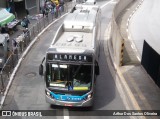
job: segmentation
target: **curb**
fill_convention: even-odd
[[[121,97],[124,104],[126,108],[126,110],[141,110],[141,109],[136,99],[132,93],[131,90],[128,85],[125,78],[124,77],[119,68],[115,63],[113,59],[112,49],[110,39],[110,32],[111,32],[110,28],[111,22],[110,22],[106,31],[106,35],[108,36],[106,42],[107,42],[106,44],[108,45],[104,45],[104,50],[106,49],[106,51],[104,51],[106,58],[107,62],[108,62],[108,66],[112,76],[117,78],[114,79],[117,89],[118,89],[119,92],[119,90],[124,91],[120,93],[120,97]],[[129,118],[134,119],[145,119],[148,117],[144,116],[132,116]],[[127,95],[127,96],[125,95],[126,93]]]
[[[140,56],[134,43],[133,40],[131,40],[131,38],[129,34],[129,28],[130,22],[133,16],[140,7],[144,1],[145,0],[141,0],[138,4],[137,6],[132,12],[129,16],[129,18],[127,20],[126,26],[127,28],[126,29],[127,37],[131,42],[131,44],[134,48],[137,55],[137,58],[140,62]]]
[[[120,66],[124,65],[123,64],[124,51],[124,39],[122,39],[121,46],[120,61]]]
[[[113,58],[111,45],[109,35],[110,37],[110,31],[111,33],[110,27],[111,29],[111,23],[110,23],[107,29],[107,33],[106,33],[108,37],[107,40],[107,46],[105,47],[104,45],[104,49],[107,49],[107,51],[109,55],[110,58],[109,59],[111,63],[112,65],[113,63],[113,67],[115,71],[114,71],[118,77],[119,79],[119,81],[124,89],[125,89],[125,93],[127,93],[127,94],[131,100],[133,108],[135,109],[133,110],[141,110],[141,109],[136,100],[130,89],[127,84],[124,77],[123,76],[118,66],[114,63],[114,59]],[[105,51],[105,54],[107,57],[106,53]],[[113,75],[112,72],[111,74]]]

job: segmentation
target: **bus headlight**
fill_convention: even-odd
[[[3,59],[0,59],[0,65],[3,61]]]
[[[50,94],[47,90],[46,93],[49,97],[50,95]]]
[[[90,95],[89,93],[86,97],[85,95],[85,100],[91,99],[93,95],[91,92]]]
[[[92,96],[92,94],[89,94],[87,97],[87,99],[90,99]]]
[[[47,96],[50,97],[52,97],[49,91],[45,90],[47,91],[45,91]]]
[[[51,93],[51,92],[46,90],[46,95],[51,98],[54,99],[55,98]]]

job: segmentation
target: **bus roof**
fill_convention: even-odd
[[[79,52],[79,53],[81,52],[82,53],[86,51],[86,50],[90,50],[90,51],[94,49],[94,44],[93,35],[92,33],[78,32],[74,32],[74,35],[73,32],[63,32],[62,34],[57,41],[58,42],[56,42],[52,45],[50,47],[52,50],[53,48],[56,49],[57,52]]]
[[[95,41],[96,43],[95,33],[96,23],[96,19],[99,8],[98,6],[94,5],[76,5],[72,11],[72,12],[68,14],[68,15],[65,19],[63,24],[62,25],[59,29],[57,34],[56,34],[54,39],[49,49],[48,48],[48,52],[52,52],[71,53],[83,53],[87,51],[92,52],[94,52],[95,48]]]
[[[68,14],[64,21],[64,29],[73,29],[75,27],[88,27],[89,29],[89,26],[91,30],[95,24],[95,20],[97,15],[97,13],[99,9],[99,7],[95,5],[83,5],[79,4],[75,6],[70,14]]]

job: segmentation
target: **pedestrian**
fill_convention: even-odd
[[[23,32],[24,36],[29,35],[29,31],[28,28],[24,29]]]
[[[4,26],[3,28],[2,26],[1,31],[2,34],[6,32]]]
[[[58,16],[59,9],[59,5],[56,5],[55,9],[54,7],[55,14],[55,18],[59,17]]]
[[[52,8],[53,10],[56,6],[56,3],[54,2],[51,3]]]
[[[17,44],[18,42],[19,51],[23,52],[24,50],[25,43],[24,40],[25,40],[24,37],[25,39],[24,34],[20,34],[22,35],[18,35],[16,39]]]
[[[65,1],[61,0],[59,2],[59,7],[62,13],[63,11],[64,13],[64,2]]]
[[[28,18],[26,17],[22,20],[21,24],[23,27],[28,28],[28,24],[30,24],[30,22]]]
[[[47,7],[45,10],[45,16],[48,17],[49,9]]]
[[[13,38],[12,41],[12,48],[14,54],[17,47],[17,43],[16,38]]]
[[[9,33],[9,29],[7,24],[5,24],[5,30],[8,35]]]
[[[59,5],[58,8],[58,12],[61,17],[62,8],[63,7]]]
[[[7,25],[8,24],[4,24],[6,25],[1,28],[1,33],[5,33],[9,34],[9,29]]]
[[[44,18],[45,15],[45,8],[43,7],[41,7],[41,11],[43,15]]]

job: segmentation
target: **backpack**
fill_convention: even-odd
[[[24,21],[21,21],[21,24],[23,27],[27,25],[26,24]]]

